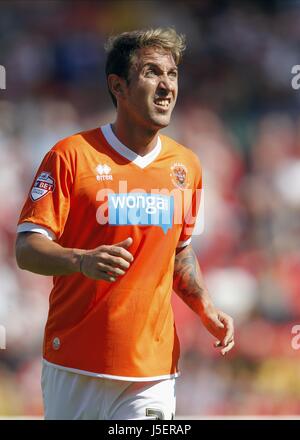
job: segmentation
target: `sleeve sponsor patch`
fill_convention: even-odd
[[[55,182],[50,172],[45,172],[43,171],[37,178],[32,188],[30,196],[32,200],[32,201],[36,201],[47,195],[49,192],[53,192],[55,188]]]

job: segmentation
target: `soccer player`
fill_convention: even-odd
[[[21,214],[17,228],[16,255],[19,268],[54,277],[43,347],[42,389],[46,419],[173,419],[175,410],[175,379],[178,375],[179,346],[171,305],[172,288],[199,317],[206,328],[216,339],[215,345],[223,355],[234,346],[233,319],[214,306],[204,284],[200,268],[190,242],[192,237],[202,184],[201,166],[197,156],[192,151],[166,136],[159,134],[159,130],[168,126],[176,101],[178,89],[178,65],[185,47],[184,38],[172,28],[127,32],[108,39],[106,71],[108,87],[117,112],[115,122],[73,135],[60,141],[47,153],[38,170]]]

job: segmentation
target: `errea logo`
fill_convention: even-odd
[[[96,177],[97,181],[112,180],[113,180],[113,176],[110,174],[111,170],[111,168],[106,164],[99,164],[96,168],[97,173]]]

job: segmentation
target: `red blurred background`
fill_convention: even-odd
[[[112,121],[115,113],[106,88],[104,71],[105,55],[102,44],[111,33],[151,26],[175,26],[177,31],[186,34],[188,46],[180,73],[180,92],[172,123],[164,132],[196,152],[203,164],[205,196],[205,227],[202,235],[193,237],[193,243],[215,304],[234,317],[236,325],[236,348],[223,359],[213,347],[213,339],[203,328],[197,317],[176,297],[173,302],[178,332],[181,340],[181,377],[178,381],[177,414],[203,416],[224,415],[296,415],[300,413],[300,345],[292,347],[292,327],[300,322],[300,92],[291,87],[292,66],[300,63],[300,7],[293,1],[201,1],[170,2],[162,1],[65,2],[61,1],[0,1],[0,64],[6,67],[7,89],[0,92],[0,322],[7,330],[7,349],[0,351],[0,412],[1,416],[42,415],[40,382],[42,334],[46,318],[51,279],[19,270],[14,260],[14,244],[17,218],[37,167],[45,153],[62,137]]]

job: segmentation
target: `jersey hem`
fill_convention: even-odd
[[[67,367],[57,364],[52,363],[43,358],[43,363],[46,365],[52,366],[59,369],[70,372],[89,376],[93,377],[104,378],[115,380],[127,381],[136,382],[141,382],[154,381],[168,379],[172,379],[180,376],[181,373],[179,371],[173,374],[163,375],[159,376],[145,377],[141,377],[121,376],[113,375],[98,373]]]

